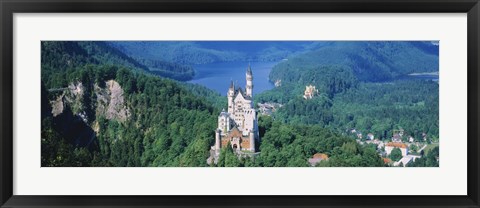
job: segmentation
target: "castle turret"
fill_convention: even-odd
[[[251,70],[250,63],[247,69],[246,76],[246,95],[252,97],[253,85],[253,75]]]
[[[227,93],[228,101],[228,113],[233,114],[234,112],[234,100],[235,90],[233,81],[232,80],[229,88],[229,89]]]
[[[218,155],[220,154],[221,142],[221,138],[220,131],[218,128],[215,132],[215,154]]]
[[[250,151],[255,152],[255,133],[252,131],[251,130],[249,134],[250,146]]]

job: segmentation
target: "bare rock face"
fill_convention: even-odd
[[[113,80],[105,81],[105,87],[99,87],[96,83],[94,86],[94,92],[96,95],[97,102],[96,109],[89,109],[94,110],[97,116],[103,116],[107,119],[112,120],[116,120],[122,122],[126,121],[130,116],[130,112],[125,103],[124,93],[119,83]],[[69,84],[67,88],[62,88],[63,93],[57,97],[58,98],[50,102],[52,109],[52,113],[54,117],[62,114],[67,104],[70,107],[75,115],[80,116],[86,124],[90,118],[87,118],[85,111],[86,111],[83,99],[85,91],[85,87],[82,83],[78,82]]]
[[[119,83],[114,80],[110,80],[105,83],[105,88],[100,88],[97,84],[95,87],[95,92],[97,96],[97,115],[104,115],[106,119],[113,120],[117,120],[122,122],[126,121],[130,114],[129,110],[125,104],[125,99],[123,94],[123,90],[119,84]]]
[[[58,116],[59,114],[63,113],[64,107],[64,103],[63,99],[64,95],[63,94],[60,96],[56,98],[58,99],[51,101],[50,101],[52,112],[51,112],[54,117]]]
[[[83,110],[83,105],[81,100],[84,92],[84,88],[82,83],[78,82],[76,83],[72,83],[67,86],[69,87],[56,89],[54,90],[63,90],[62,94],[58,96],[55,100],[51,101],[50,102],[52,109],[52,115],[55,117],[63,113],[64,109],[65,109],[66,105],[69,105],[75,113],[80,114],[84,109]]]
[[[84,88],[82,83],[80,82],[75,83],[77,84],[72,83],[68,86],[69,92],[76,98],[80,98],[84,93]]]
[[[72,83],[68,86],[68,90],[64,93],[66,94],[64,95],[67,102],[67,103],[71,104],[72,108],[75,113],[79,113],[82,111],[84,111],[83,106],[82,99],[84,92],[84,87],[82,83],[80,82],[76,82],[78,83]]]

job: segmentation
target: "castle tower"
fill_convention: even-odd
[[[246,95],[252,97],[253,85],[253,77],[250,65],[250,63],[247,69],[246,76]]]
[[[252,131],[251,130],[249,134],[250,146],[250,151],[255,152],[255,133]]]
[[[229,89],[227,93],[228,101],[228,113],[233,114],[234,112],[234,100],[235,90],[233,81],[232,80],[229,88]]]
[[[221,142],[221,138],[220,131],[218,128],[215,132],[215,154],[218,155],[220,154]]]

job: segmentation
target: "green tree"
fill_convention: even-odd
[[[397,161],[401,159],[402,157],[402,153],[400,149],[398,148],[394,148],[391,152],[390,157],[393,161]]]

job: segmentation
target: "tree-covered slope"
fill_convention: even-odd
[[[66,167],[73,166],[107,166],[123,167],[127,166],[198,167],[205,166],[214,137],[214,130],[217,126],[217,116],[221,107],[225,107],[226,98],[203,87],[154,76],[150,73],[143,73],[143,65],[118,51],[108,51],[96,44],[87,42],[77,43],[71,42],[47,43],[42,45],[42,83],[41,87],[42,99],[41,162],[42,166]],[[333,159],[322,166],[381,166],[380,158],[370,150],[355,144],[352,139],[317,126],[293,125],[276,122],[267,117],[260,120],[261,135],[264,141],[259,145],[261,156],[253,158],[237,158],[229,148],[222,150],[218,166],[264,166],[268,167],[283,166],[308,166],[308,158],[320,151],[326,153]],[[356,156],[352,159],[345,157],[347,153]]]
[[[275,102],[283,105],[270,117],[261,116],[259,120],[261,143],[257,144],[261,154],[252,158],[237,157],[230,148],[222,149],[217,166],[281,167],[290,166],[309,166],[308,159],[317,153],[327,154],[330,160],[321,162],[316,166],[384,166],[375,146],[358,144],[353,136],[344,132],[353,128],[366,134],[373,133],[375,138],[389,139],[395,129],[405,129],[406,135],[413,135],[417,141],[426,133],[429,137],[438,139],[438,82],[423,80],[391,80],[413,72],[435,71],[433,61],[438,65],[438,46],[423,42],[345,42],[324,42],[281,44],[275,43],[235,45],[212,43],[185,42],[185,48],[172,52],[171,57],[194,61],[226,61],[239,58],[252,58],[244,54],[261,54],[269,58],[289,57],[272,71],[272,75],[282,81],[278,87],[255,96],[256,102]],[[42,41],[42,128],[41,132],[42,166],[123,166],[201,167],[205,166],[214,137],[219,110],[226,107],[226,98],[202,86],[176,81],[165,77],[181,80],[192,71],[184,62],[178,63],[146,56],[153,53],[150,45],[131,51],[146,54],[141,57],[127,55],[109,43],[92,42]],[[424,160],[420,160],[413,166],[438,166],[438,149]],[[319,90],[312,99],[302,98],[306,85],[314,85]],[[182,58],[183,50],[194,52]],[[167,49],[177,50],[177,45]],[[152,73],[152,67],[157,67],[157,71]],[[243,52],[231,51],[236,48]],[[371,81],[390,80],[382,82]]]
[[[439,84],[433,81],[419,80],[403,80],[390,83],[368,83],[362,84],[357,88],[348,91],[348,92],[340,94],[334,98],[331,110],[333,116],[331,126],[335,126],[343,130],[351,128],[355,128],[362,132],[369,132],[381,138],[390,138],[393,134],[393,130],[404,129],[408,134],[420,141],[424,132],[432,139],[435,140],[439,137]]]
[[[146,73],[139,73],[141,65],[120,52],[106,50],[96,43],[86,42],[46,42],[42,43],[42,166],[204,166],[213,137],[213,130],[216,126],[217,108],[213,107],[214,99],[208,99],[200,95],[208,95],[211,91],[193,86],[187,87],[183,84]]]
[[[87,65],[86,67],[80,67],[71,76],[74,83],[82,87],[76,88],[82,93],[75,96],[76,89],[71,91],[68,88],[64,94],[50,96],[48,91],[43,89],[44,97],[54,97],[48,103],[44,102],[42,106],[43,112],[47,112],[42,122],[42,153],[42,166],[49,166],[204,166],[215,127],[217,110],[206,100],[193,94],[185,88],[173,81],[149,75],[134,73],[126,69],[118,69],[112,66]],[[114,98],[113,86],[101,87],[102,83],[110,82],[118,83],[117,90],[123,98]],[[50,114],[54,99],[60,101],[60,112],[56,115]],[[111,115],[118,115],[122,109],[126,109],[125,119],[121,119]],[[70,110],[75,106],[81,106],[74,110]]]
[[[134,59],[106,42],[102,41],[42,41],[41,45],[42,49],[42,62],[45,63],[49,62],[42,71],[45,77],[56,79],[48,74],[53,70],[67,70],[76,67],[82,66],[86,64],[99,64],[123,66],[138,71],[150,73],[164,77],[182,81],[191,79],[194,75],[194,69],[191,67],[172,63],[164,61],[156,61],[141,59]],[[57,78],[60,80],[63,78]]]
[[[363,41],[359,42],[353,41],[344,41],[340,42],[329,42],[326,46],[292,57],[287,61],[282,62],[273,68],[269,78],[273,81],[280,80],[284,83],[287,82],[296,82],[309,76],[306,72],[313,70],[323,66],[335,65],[341,67],[349,68],[357,77],[360,81],[384,81],[389,80],[415,72],[431,72],[438,71],[439,66],[438,47],[429,42],[386,41]]]
[[[69,75],[68,71],[87,64],[112,64],[121,65],[139,71],[147,71],[148,69],[143,65],[139,63],[117,50],[108,46],[103,42],[77,41],[42,41],[41,46],[42,80],[48,88],[61,87],[65,87],[71,79],[68,75]]]
[[[279,121],[275,121],[270,117],[262,115],[259,119],[260,137],[263,139],[259,147],[260,154],[253,158],[245,157],[238,158],[233,152],[231,148],[222,148],[217,166],[224,167],[307,167],[312,165],[307,162],[313,155],[319,153],[327,155],[330,158],[315,165],[317,166],[328,167],[382,167],[384,164],[380,156],[377,154],[375,146],[364,146],[359,144],[352,138],[335,132],[317,125],[298,125],[286,124]]]
[[[272,115],[278,120],[291,124],[312,124],[330,128],[343,132],[348,129],[356,129],[362,132],[373,133],[376,138],[388,139],[393,135],[393,130],[404,129],[412,136],[419,139],[425,133],[435,140],[439,136],[438,129],[439,116],[438,109],[439,88],[437,82],[406,77],[409,73],[420,72],[438,71],[438,46],[429,42],[370,42],[326,42],[323,46],[311,51],[293,57],[275,66],[270,73],[270,79],[276,81],[277,85],[274,89],[261,93],[255,97],[257,103],[273,102],[283,105]],[[311,84],[318,90],[312,99],[303,98],[305,88]]]

